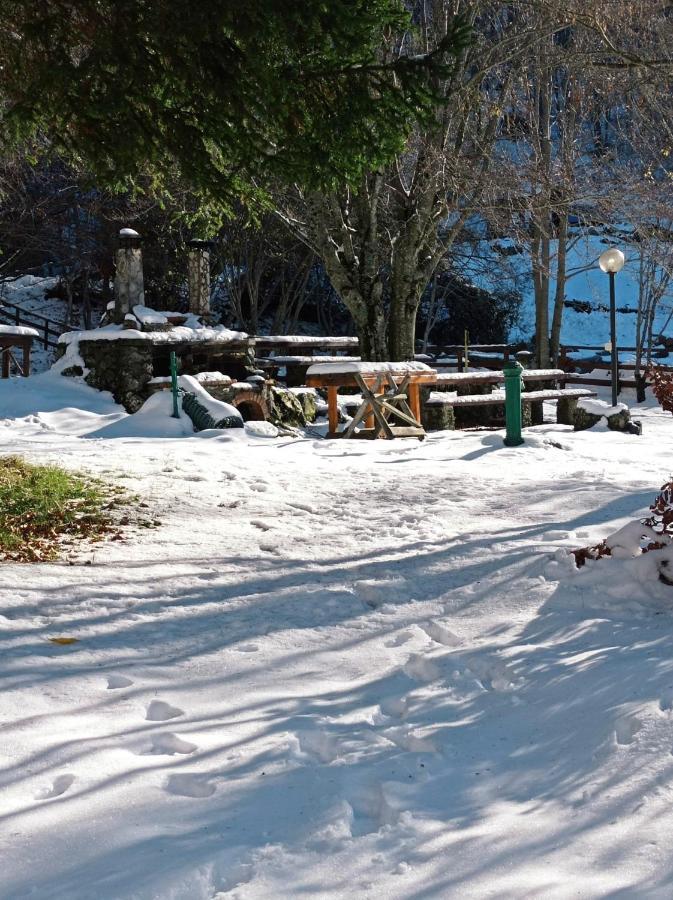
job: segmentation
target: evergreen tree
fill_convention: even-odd
[[[400,147],[414,117],[432,107],[431,73],[446,67],[467,33],[458,23],[441,46],[428,56],[382,64],[380,50],[408,21],[401,0],[257,0],[199,3],[183,0],[0,0],[3,28],[0,37],[0,93],[4,99],[0,128],[5,139],[23,140],[39,131],[48,135],[56,150],[84,159],[102,181],[118,185],[151,173],[158,188],[177,169],[204,197],[222,208],[235,197],[264,197],[264,187],[274,178],[315,188],[353,179],[392,156]]]

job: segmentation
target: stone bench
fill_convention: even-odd
[[[424,406],[423,422],[427,430],[451,430],[456,428],[455,410],[473,407],[496,407],[492,414],[504,416],[505,392],[501,390],[494,390],[487,393],[457,396],[435,392],[431,393]],[[542,423],[541,408],[544,401],[557,401],[557,423],[562,424],[573,425],[578,401],[582,398],[596,396],[594,392],[582,389],[545,389],[522,392],[522,423],[524,427]],[[534,415],[534,409],[539,406],[541,415]]]

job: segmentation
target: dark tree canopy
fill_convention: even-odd
[[[432,68],[446,66],[466,35],[459,24],[432,57],[412,60],[402,56],[393,64],[381,65],[381,49],[396,40],[409,23],[401,0],[218,0],[202,3],[185,0],[0,0],[2,31],[0,35],[0,90],[4,103],[1,124],[5,139],[24,139],[41,131],[57,150],[82,158],[98,177],[111,184],[149,174],[160,183],[168,173],[178,172],[206,198],[226,203],[232,198],[259,195],[272,178],[314,187],[354,178],[389,158],[400,147],[412,119],[431,107]]]

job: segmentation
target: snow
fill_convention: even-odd
[[[236,408],[232,405],[214,398],[210,395],[197,378],[189,375],[179,375],[178,380],[179,386],[186,391],[195,395],[200,404],[204,407],[216,422],[220,421],[227,417],[233,417],[242,421],[242,417]]]
[[[599,399],[589,399],[583,398],[578,403],[578,407],[592,415],[608,417],[624,412],[627,412],[629,408],[626,403],[619,403],[615,406]]]
[[[672,893],[673,817],[669,787],[673,738],[673,590],[657,577],[673,561],[672,548],[590,562],[577,571],[567,551],[608,539],[634,551],[633,521],[641,517],[669,473],[673,419],[650,401],[637,408],[644,427],[641,437],[545,425],[525,430],[522,447],[504,448],[502,431],[438,432],[425,440],[353,441],[257,436],[252,428],[194,433],[170,416],[171,394],[160,391],[134,416],[80,381],[49,373],[0,383],[0,452],[87,470],[141,498],[157,528],[125,528],[127,540],[98,543],[53,564],[3,564],[0,585],[0,796],[1,896],[80,900],[169,900],[301,898],[476,898],[667,897]],[[69,647],[49,643],[52,637],[77,637]]]
[[[174,327],[170,331],[160,332],[142,332],[135,329],[123,328],[115,323],[97,329],[67,332],[59,336],[59,343],[68,344],[75,342],[91,340],[100,341],[133,340],[145,340],[158,343],[193,342],[227,342],[247,339],[247,334],[233,331],[222,326],[210,327],[201,325],[197,322]]]
[[[27,336],[38,337],[40,336],[38,331],[32,328],[25,326],[18,326],[0,325],[0,334],[22,336]]]
[[[360,362],[360,357],[336,356],[295,356],[273,355],[269,360],[280,365],[310,365],[314,362],[316,358],[320,360],[320,364],[344,364],[352,362]]]
[[[260,335],[257,339],[260,343],[271,342],[280,345],[286,345],[299,344],[307,346],[339,348],[348,349],[358,345],[357,338],[352,336],[329,336],[329,337],[310,335],[303,335]]]
[[[135,305],[133,308],[133,316],[142,324],[167,324],[168,320],[165,315],[142,305]]]
[[[420,362],[352,362],[326,363],[319,363],[311,366],[307,371],[307,375],[356,373],[373,375],[386,373],[403,374],[417,372],[430,372],[435,371],[429,366]]]
[[[215,383],[230,384],[232,381],[231,377],[218,371],[199,372],[193,376],[199,383]]]

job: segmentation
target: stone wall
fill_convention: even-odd
[[[79,341],[79,352],[89,372],[84,380],[95,389],[111,391],[116,402],[124,406],[128,412],[135,412],[143,405],[145,386],[153,376],[152,345],[148,340],[130,340],[110,341]]]
[[[168,375],[170,350],[175,351],[178,358],[178,372],[182,374],[196,374],[202,371],[220,371],[238,378],[249,376],[253,371],[247,346],[240,347],[234,350],[225,343],[200,341],[177,343],[155,342],[145,339],[124,338],[115,340],[79,340],[78,345],[79,353],[88,372],[85,379],[88,384],[99,390],[109,391],[117,401],[129,412],[137,412],[149,395],[148,384],[155,375]],[[64,370],[64,375],[82,375],[82,369],[76,366]],[[63,345],[59,345],[59,355],[63,355]]]

